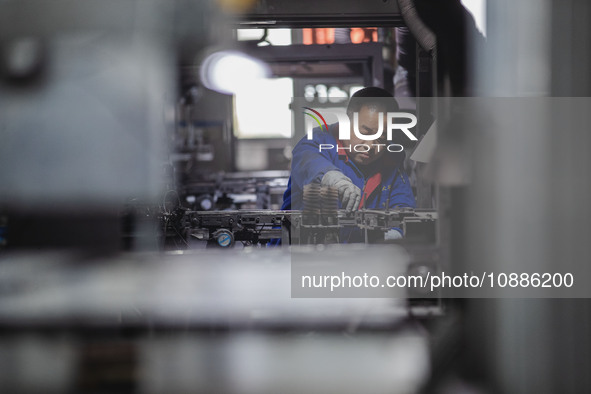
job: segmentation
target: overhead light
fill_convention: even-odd
[[[221,50],[213,53],[206,57],[201,66],[200,71],[200,78],[205,87],[226,94],[234,94],[244,89],[254,88],[257,82],[270,76],[270,69],[265,63],[257,59],[242,52],[234,50]]]

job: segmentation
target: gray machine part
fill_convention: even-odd
[[[215,19],[208,2],[160,1],[90,1],[77,2],[65,1],[5,1],[0,4],[0,137],[0,209],[12,218],[7,239],[8,247],[74,247],[115,250],[119,247],[118,212],[126,198],[136,197],[155,202],[162,193],[164,181],[160,175],[165,158],[166,132],[173,126],[176,79],[176,58],[188,37],[192,38],[194,50],[204,45],[209,36],[209,23]]]

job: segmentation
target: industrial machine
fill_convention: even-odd
[[[331,225],[320,222],[311,225],[306,219],[307,212],[299,211],[256,210],[202,211],[178,210],[163,216],[167,236],[182,236],[184,243],[188,244],[191,238],[204,241],[208,241],[210,245],[217,245],[221,247],[232,247],[238,242],[248,245],[265,245],[273,240],[281,239],[281,245],[319,244],[324,243],[341,243],[339,235],[341,229],[355,229],[364,233],[366,242],[384,242],[384,233],[394,227],[401,227],[405,236],[405,242],[422,242],[426,244],[435,244],[435,224],[438,212],[431,210],[416,210],[408,208],[387,211],[373,210],[362,210],[351,212],[340,210],[335,215],[335,220]],[[381,234],[381,241],[376,234]]]

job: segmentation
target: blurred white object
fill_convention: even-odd
[[[254,88],[257,82],[270,76],[270,70],[265,63],[246,54],[235,50],[225,50],[212,53],[205,58],[200,70],[200,76],[201,80],[206,87],[221,93],[230,94],[234,94],[239,92],[244,89]]]

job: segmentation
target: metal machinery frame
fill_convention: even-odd
[[[349,27],[353,25],[360,27],[374,27],[378,26],[387,27],[401,26],[404,24],[397,2],[392,0],[375,0],[365,1],[347,0],[343,1],[329,0],[320,2],[307,0],[295,2],[288,0],[261,0],[246,14],[241,16],[237,23],[241,27]]]
[[[195,211],[185,210],[169,213],[163,218],[167,231],[171,236],[181,235],[186,243],[192,238],[225,248],[234,246],[237,241],[249,244],[266,243],[274,239],[281,239],[283,246],[311,243],[310,239],[317,233],[335,231],[341,228],[352,227],[361,229],[365,234],[366,240],[370,231],[381,232],[383,242],[383,233],[394,227],[401,227],[410,241],[429,243],[434,242],[434,227],[437,217],[437,212],[430,210],[416,210],[408,208],[391,210],[363,210],[352,212],[339,210],[333,224],[319,224],[306,223],[304,219],[306,212],[299,211],[265,210]]]

